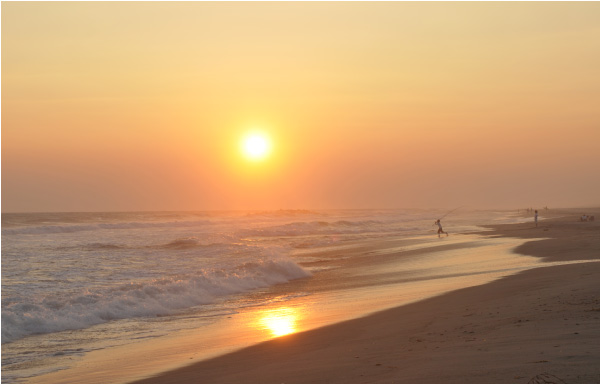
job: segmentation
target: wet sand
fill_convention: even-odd
[[[539,257],[548,262],[587,260],[592,262],[537,268],[498,280],[490,284],[458,290],[430,299],[314,330],[285,336],[229,354],[135,382],[139,384],[190,383],[417,383],[529,383],[532,378],[544,373],[548,383],[600,383],[600,263],[594,261],[600,260],[600,222],[577,222],[579,216],[561,214],[556,218],[541,221],[536,229],[532,223],[494,226],[491,235],[525,238],[549,238],[526,243],[516,249],[519,253]]]

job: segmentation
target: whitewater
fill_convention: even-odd
[[[186,329],[200,329],[209,322],[235,314],[244,308],[265,305],[273,300],[269,289],[301,279],[312,279],[333,269],[340,275],[353,273],[364,287],[389,284],[380,278],[368,280],[365,276],[378,268],[374,255],[373,264],[357,273],[352,258],[364,257],[367,251],[360,251],[365,244],[402,241],[402,250],[435,247],[440,244],[432,221],[448,212],[444,210],[356,210],[322,211],[293,210],[262,212],[155,212],[113,213],[35,213],[2,215],[2,380],[14,382],[65,368],[67,358],[80,357],[91,351],[125,345],[144,339],[158,338]],[[512,222],[523,220],[510,212],[472,211],[462,209],[445,218],[442,222],[453,237],[481,231],[480,225]],[[280,301],[318,294],[316,288],[288,292],[275,298]],[[337,282],[328,287],[320,285],[318,290],[341,290]],[[411,269],[423,269],[423,265],[411,261]],[[396,247],[371,253],[397,252]],[[345,284],[343,289],[356,289],[359,285]],[[388,260],[379,267],[390,268]]]

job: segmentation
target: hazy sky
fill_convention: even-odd
[[[239,209],[452,207],[459,206],[504,208],[600,205],[600,2],[455,3],[347,2],[320,3],[148,2],[2,2],[2,211],[192,210]],[[254,128],[269,134],[273,152],[262,161],[248,161],[240,151],[241,136]]]

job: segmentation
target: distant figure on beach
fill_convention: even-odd
[[[538,224],[537,226],[538,222],[538,212],[539,211],[535,210],[534,221],[535,219],[535,225],[537,228]]]
[[[439,219],[435,221],[434,225],[437,225],[438,227],[438,237],[442,237],[439,235],[442,233],[445,233],[447,237],[448,235],[448,233],[443,231],[440,219]]]

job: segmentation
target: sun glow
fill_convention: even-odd
[[[242,143],[242,151],[246,158],[253,160],[261,160],[267,157],[271,150],[271,144],[269,138],[265,134],[259,133],[250,133],[243,138]]]
[[[297,316],[294,310],[287,308],[281,308],[277,310],[267,313],[261,320],[262,325],[271,332],[274,337],[277,337],[293,333],[297,331],[296,326]]]

